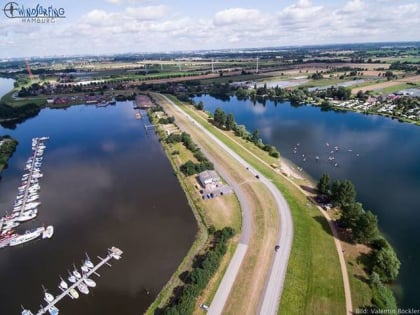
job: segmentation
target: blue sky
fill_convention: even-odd
[[[131,52],[148,52],[182,50],[258,47],[361,42],[402,41],[420,41],[420,0],[294,0],[225,0],[201,1],[179,0],[175,1],[163,0],[90,0],[78,1],[52,0],[14,0],[20,5],[34,8],[37,4],[64,8],[66,17],[51,24],[23,23],[20,19],[9,19],[0,11],[0,58],[86,54],[105,54]],[[2,6],[9,1],[4,0]]]

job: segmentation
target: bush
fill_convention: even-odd
[[[395,312],[391,314],[397,314],[397,307],[395,298],[392,291],[381,282],[379,275],[374,272],[371,276],[370,283],[372,290],[372,303],[379,309],[395,310]]]
[[[227,242],[234,234],[234,229],[227,227],[221,230],[214,231],[214,241],[212,245],[203,256],[203,258],[197,256],[195,257],[196,265],[188,275],[188,282],[180,289],[181,293],[178,299],[174,298],[172,299],[170,304],[165,307],[162,311],[163,314],[168,315],[183,315],[192,314],[194,310],[196,299],[207,285],[219,266],[221,260],[226,252],[227,246]],[[209,231],[214,229],[214,227],[210,227]]]

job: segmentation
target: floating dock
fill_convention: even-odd
[[[88,278],[93,274],[100,276],[96,271],[104,265],[112,266],[108,262],[113,258],[119,260],[123,252],[119,248],[111,247],[108,251],[106,258],[97,257],[100,259],[100,262],[92,268],[90,268],[88,272],[82,274],[81,278],[77,279],[77,281],[68,286],[66,290],[61,289],[62,293],[57,296],[50,302],[44,307],[43,307],[34,314],[39,315],[45,314],[49,311],[51,315],[51,310],[55,310],[56,314],[58,314],[58,309],[54,306],[62,299],[67,296],[71,297],[70,291],[76,288]],[[21,314],[24,315],[34,315],[30,310],[24,309]]]

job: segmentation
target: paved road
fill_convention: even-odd
[[[280,217],[280,229],[277,243],[281,248],[276,252],[273,250],[274,259],[264,291],[260,301],[260,314],[266,315],[277,314],[279,304],[291,249],[293,237],[293,226],[292,219],[289,207],[283,196],[275,186],[266,178],[248,166],[250,165],[231,149],[212,134],[205,129],[202,125],[196,122],[193,118],[183,111],[170,100],[166,96],[162,95],[174,108],[184,115],[199,128],[222,149],[229,154],[251,172],[255,175],[258,175],[262,183],[267,187],[274,197]],[[216,315],[221,314],[245,254],[245,250],[244,246],[238,246],[233,258],[210,306],[208,313],[212,315]],[[249,234],[246,238],[241,234],[241,241],[249,239]],[[251,233],[244,231],[242,233]]]

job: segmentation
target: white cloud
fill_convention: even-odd
[[[344,7],[343,11],[346,12],[353,12],[362,10],[365,6],[363,2],[360,0],[352,0],[348,2],[347,2],[345,6]]]
[[[319,0],[316,4],[308,0],[300,0],[291,5],[279,8],[277,12],[261,9],[256,2],[254,8],[228,8],[217,11],[211,16],[194,13],[190,15],[177,11],[175,7],[154,3],[156,5],[127,5],[129,0],[109,0],[123,4],[114,10],[94,9],[87,12],[76,21],[64,20],[54,25],[41,25],[16,23],[5,21],[0,24],[0,56],[10,57],[16,55],[104,53],[153,51],[189,49],[233,48],[352,42],[420,40],[417,33],[420,28],[420,4],[415,0],[401,0],[397,3],[383,0],[349,0],[340,4],[328,5]],[[53,45],[44,45],[40,38],[48,38]]]
[[[151,20],[160,19],[166,16],[170,13],[170,11],[168,7],[164,5],[160,5],[156,6],[136,7],[128,7],[124,12],[128,15],[127,16],[142,20]]]
[[[213,20],[215,25],[219,26],[237,24],[249,23],[253,23],[264,17],[263,14],[258,10],[254,9],[232,8],[218,12],[217,12]]]

